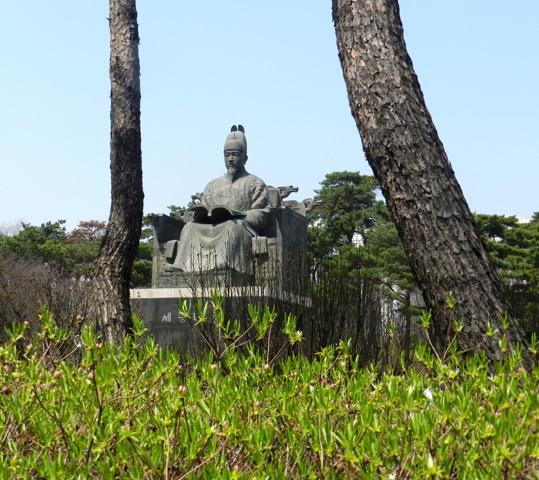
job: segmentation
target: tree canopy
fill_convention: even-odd
[[[490,256],[503,282],[510,310],[515,317],[522,319],[524,327],[528,333],[534,332],[539,333],[539,212],[535,212],[530,221],[521,222],[514,216],[479,214],[475,216],[476,223],[485,243]]]
[[[324,258],[338,251],[340,247],[351,244],[355,241],[360,242],[364,239],[366,231],[371,228],[379,221],[388,219],[388,213],[383,201],[377,199],[378,184],[373,176],[362,175],[358,172],[342,171],[327,174],[321,184],[321,188],[316,190],[312,208],[308,214],[309,220],[309,242],[311,254],[318,258]]]
[[[308,239],[309,243],[309,254],[315,270],[321,267],[328,269],[331,264],[340,266],[344,264],[352,271],[360,272],[361,276],[368,276],[388,288],[388,292],[398,296],[396,291],[412,290],[416,288],[410,268],[395,227],[391,221],[384,201],[379,199],[378,183],[374,177],[356,172],[343,171],[328,173],[325,177],[313,200],[314,208],[308,213],[309,219]]]
[[[68,232],[65,226],[65,220],[57,220],[53,221],[48,221],[38,226],[23,223],[22,228],[18,233],[10,236],[6,235],[0,236],[0,252],[21,257],[33,257],[56,266],[71,274],[88,276],[93,263],[97,256],[105,232],[106,222],[95,220],[80,221],[77,227]],[[144,286],[149,286],[151,281],[151,264],[152,254],[151,231],[146,225],[142,230],[136,259],[134,263],[131,282],[131,287]]]

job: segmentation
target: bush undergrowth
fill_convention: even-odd
[[[189,362],[176,352],[159,348],[151,338],[146,338],[141,322],[135,321],[135,334],[116,346],[102,344],[90,327],[83,330],[77,350],[78,360],[48,356],[50,349],[69,338],[45,309],[41,316],[41,334],[29,338],[24,324],[15,324],[0,351],[0,478],[164,478],[456,478],[460,479],[503,478],[539,478],[538,398],[539,368],[528,371],[520,367],[518,352],[508,352],[506,359],[492,368],[483,356],[451,356],[443,361],[422,344],[415,349],[413,366],[402,365],[402,373],[380,372],[375,367],[361,368],[345,342],[326,348],[311,361],[294,354],[269,363],[267,354],[249,343],[240,351],[235,346]],[[290,339],[298,334],[288,325]]]

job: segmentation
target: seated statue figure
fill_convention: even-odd
[[[247,159],[247,144],[243,126],[233,126],[226,139],[224,149],[225,175],[212,181],[205,187],[200,204],[190,209],[191,220],[183,227],[174,261],[169,268],[186,272],[202,272],[210,270],[225,270],[229,269],[246,274],[253,274],[252,249],[252,238],[263,233],[271,214],[269,194],[266,185],[260,178],[247,172],[245,166]]]

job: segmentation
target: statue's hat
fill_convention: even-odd
[[[247,144],[244,127],[241,125],[233,125],[230,132],[227,137],[224,146],[224,150],[242,150],[247,155]]]

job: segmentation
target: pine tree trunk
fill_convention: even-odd
[[[143,196],[140,121],[140,71],[138,49],[139,42],[136,5],[136,0],[110,0],[110,68],[111,90],[111,150],[110,157],[111,179],[111,209],[106,232],[99,256],[94,267],[92,288],[95,311],[95,323],[105,341],[116,342],[132,329],[132,325],[129,298],[129,284],[132,266],[137,251],[141,228],[143,212]]]
[[[333,14],[340,60],[347,88],[351,110],[361,136],[366,157],[378,180],[424,298],[433,315],[433,332],[439,348],[443,348],[452,332],[453,318],[464,320],[465,327],[459,338],[459,348],[466,350],[483,350],[492,361],[501,357],[500,334],[487,336],[488,321],[501,332],[500,314],[507,310],[503,302],[501,285],[489,260],[483,244],[476,231],[472,216],[425,104],[422,92],[405,45],[397,0],[333,0]],[[520,326],[510,319],[510,329],[506,332],[509,346],[524,340]],[[446,300],[448,293],[456,300],[456,307],[451,311]],[[530,357],[524,352],[526,364]]]

